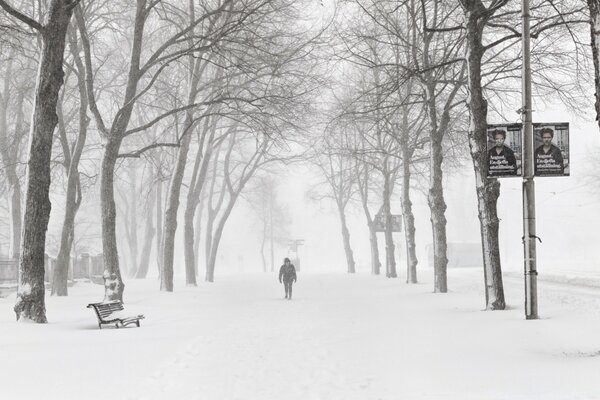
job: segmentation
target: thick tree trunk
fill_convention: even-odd
[[[591,43],[595,75],[595,99],[596,119],[600,127],[600,0],[587,0],[590,13],[590,23]]]
[[[391,189],[390,174],[384,171],[383,175],[384,179],[383,198],[383,211],[386,223],[385,233],[386,255],[386,277],[391,278],[396,278],[397,276],[395,256],[395,246],[393,240],[391,205]]]
[[[435,96],[435,86],[431,84],[427,87],[428,97],[428,112],[430,120],[430,182],[428,194],[428,202],[430,210],[433,237],[434,265],[434,293],[447,293],[447,254],[446,221],[445,212],[447,207],[444,200],[443,191],[443,173],[442,169],[443,155],[442,141],[444,132],[439,131],[437,124],[437,113],[434,100]]]
[[[410,182],[411,174],[409,161],[412,155],[408,148],[408,144],[406,140],[401,140],[403,167],[403,178],[401,204],[403,215],[407,261],[407,277],[406,282],[413,284],[417,283],[417,271],[416,269],[418,262],[416,254],[416,235],[415,220],[412,208],[412,203],[410,199]]]
[[[153,239],[156,232],[153,217],[154,206],[157,196],[151,194],[148,201],[145,214],[146,216],[145,232],[141,255],[140,256],[140,260],[135,277],[137,279],[145,279],[149,270],[149,262]]]
[[[487,178],[487,102],[483,96],[481,81],[481,62],[483,54],[482,33],[485,21],[482,21],[480,12],[469,12],[466,19],[467,39],[468,83],[469,93],[467,103],[470,112],[469,143],[475,172],[476,186],[482,243],[485,285],[486,291],[486,309],[491,310],[505,309],[505,307],[498,238],[498,232],[499,222],[496,209],[497,201],[500,191],[500,185],[497,179]]]
[[[17,320],[29,320],[39,323],[46,323],[44,273],[45,241],[51,206],[49,198],[51,152],[54,130],[58,121],[56,111],[59,91],[63,83],[64,72],[62,68],[65,46],[66,31],[72,14],[71,2],[63,0],[53,0],[49,6],[48,21],[42,32],[42,48],[39,66],[30,139],[30,146],[27,173],[26,196],[22,240],[19,267],[19,280],[16,303],[14,307]]]
[[[338,210],[340,219],[342,236],[344,249],[347,263],[347,273],[355,273],[355,262],[350,242],[350,234],[348,229],[347,224],[344,207],[338,201]]]
[[[121,140],[119,136],[110,136],[106,143],[101,168],[100,196],[101,200],[102,224],[102,237],[103,249],[104,273],[105,301],[118,300],[123,300],[124,284],[119,266],[119,261],[116,234],[116,207],[114,199],[114,174],[115,166],[121,144]]]

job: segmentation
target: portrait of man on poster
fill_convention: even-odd
[[[555,175],[559,176],[564,175],[565,169],[565,164],[561,149],[552,143],[554,136],[554,129],[548,127],[544,127],[539,130],[539,135],[543,143],[535,149],[534,155],[535,175],[537,176],[550,175]]]
[[[506,138],[506,130],[502,129],[493,129],[490,133],[494,140],[494,145],[488,152],[488,176],[492,177],[499,176],[517,176],[517,162],[514,151],[510,147],[505,144]]]

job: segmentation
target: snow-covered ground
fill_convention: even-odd
[[[125,309],[146,314],[141,327],[98,329],[95,316],[85,305],[102,299],[102,286],[81,283],[71,288],[69,298],[47,297],[48,325],[14,323],[14,294],[0,300],[0,399],[120,399],[285,400],[458,399],[463,400],[600,399],[600,289],[540,280],[540,320],[524,321],[521,276],[508,274],[505,280],[509,311],[483,312],[482,273],[477,269],[449,270],[449,294],[431,294],[430,270],[420,270],[422,284],[407,286],[402,279],[342,274],[300,274],[292,302],[283,299],[283,290],[273,274],[218,276],[218,282],[188,289],[179,281],[174,293],[160,293],[156,280],[127,281]]]

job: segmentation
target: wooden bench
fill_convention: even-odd
[[[145,318],[144,315],[129,316],[128,317],[124,311],[123,303],[117,299],[113,301],[87,304],[87,308],[93,308],[97,316],[99,328],[101,329],[103,324],[113,324],[114,322],[116,328],[135,323],[140,328],[140,320]]]

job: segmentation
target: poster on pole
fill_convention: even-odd
[[[522,176],[522,124],[518,123],[512,124],[493,124],[487,126],[487,133],[488,139],[487,143],[488,157],[488,172],[487,176],[495,178],[500,177],[517,177]]]
[[[534,149],[534,174],[539,177],[548,176],[569,176],[570,172],[569,163],[569,123],[533,123]]]

